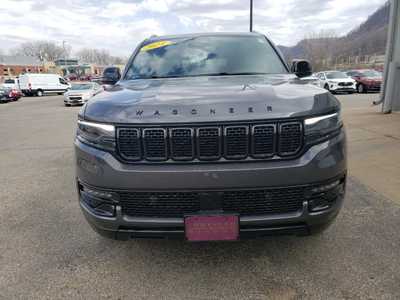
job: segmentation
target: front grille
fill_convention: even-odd
[[[193,159],[194,155],[194,130],[190,128],[175,128],[170,130],[170,141],[171,157],[175,160],[189,160]]]
[[[117,142],[119,155],[125,160],[134,162],[143,160],[152,161],[192,161],[197,160],[201,161],[226,160],[261,159],[276,157],[286,158],[298,154],[303,146],[303,137],[302,122],[292,122],[222,126],[207,126],[150,128],[132,127],[123,127],[117,129]]]
[[[72,96],[68,98],[71,100],[82,100],[82,97],[77,96],[73,97],[75,96]]]
[[[341,82],[337,84],[340,86],[351,86],[354,84],[350,82]]]
[[[304,202],[311,187],[287,187],[285,188],[273,188],[254,190],[222,191],[223,192],[206,192],[211,197],[218,197],[212,199],[220,205],[219,209],[227,213],[237,213],[242,216],[255,215],[278,214],[293,213],[302,210]],[[123,214],[136,217],[174,217],[178,218],[182,217],[186,214],[198,213],[205,206],[201,204],[202,198],[200,192],[120,192],[119,196]]]
[[[147,160],[153,160],[157,161],[162,160],[167,160],[167,135],[165,129],[143,129],[143,141],[144,155]],[[119,137],[119,141],[122,139]]]
[[[225,128],[224,136],[225,138],[225,157],[229,159],[242,159],[248,157],[248,126],[230,126]]]
[[[181,217],[186,214],[192,213],[200,210],[200,202],[197,193],[187,192],[170,192],[166,193],[154,192],[121,192],[119,195],[122,208],[122,212],[126,215],[140,217]]]
[[[279,154],[282,156],[290,156],[295,154],[300,151],[302,144],[302,128],[300,123],[295,122],[293,123],[281,124],[279,132]]]

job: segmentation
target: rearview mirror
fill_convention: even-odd
[[[312,67],[310,62],[306,60],[302,59],[296,59],[292,61],[291,72],[298,76],[300,78],[310,76],[312,75]]]

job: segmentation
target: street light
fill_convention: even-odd
[[[254,31],[253,30],[253,0],[250,0],[250,32]]]

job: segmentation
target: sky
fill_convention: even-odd
[[[5,52],[26,41],[41,40],[52,40],[61,46],[64,40],[75,51],[84,48],[108,49],[112,55],[129,56],[140,41],[154,34],[159,35],[197,32],[234,31],[249,31],[249,0],[107,0],[65,0],[61,1],[47,0],[0,0],[0,51]],[[345,34],[364,21],[377,9],[387,1],[384,0],[254,0],[254,30],[267,35],[274,42],[279,45],[292,46],[312,32],[333,31],[339,36]]]

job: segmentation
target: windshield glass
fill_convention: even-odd
[[[4,83],[9,84],[15,84],[15,81],[12,79],[6,79],[4,82]]]
[[[91,84],[72,84],[71,89],[72,90],[85,90],[92,89],[93,85]]]
[[[326,77],[329,79],[344,79],[349,77],[344,73],[342,72],[329,72],[331,73],[326,73]]]
[[[260,36],[199,36],[201,37],[173,39],[149,43],[143,46],[134,59],[128,70],[125,79],[155,78],[172,77],[203,76],[223,75],[287,73],[287,70],[277,54],[265,38]]]
[[[365,77],[381,77],[382,75],[381,73],[374,70],[365,70],[367,71],[362,71],[361,74]]]

